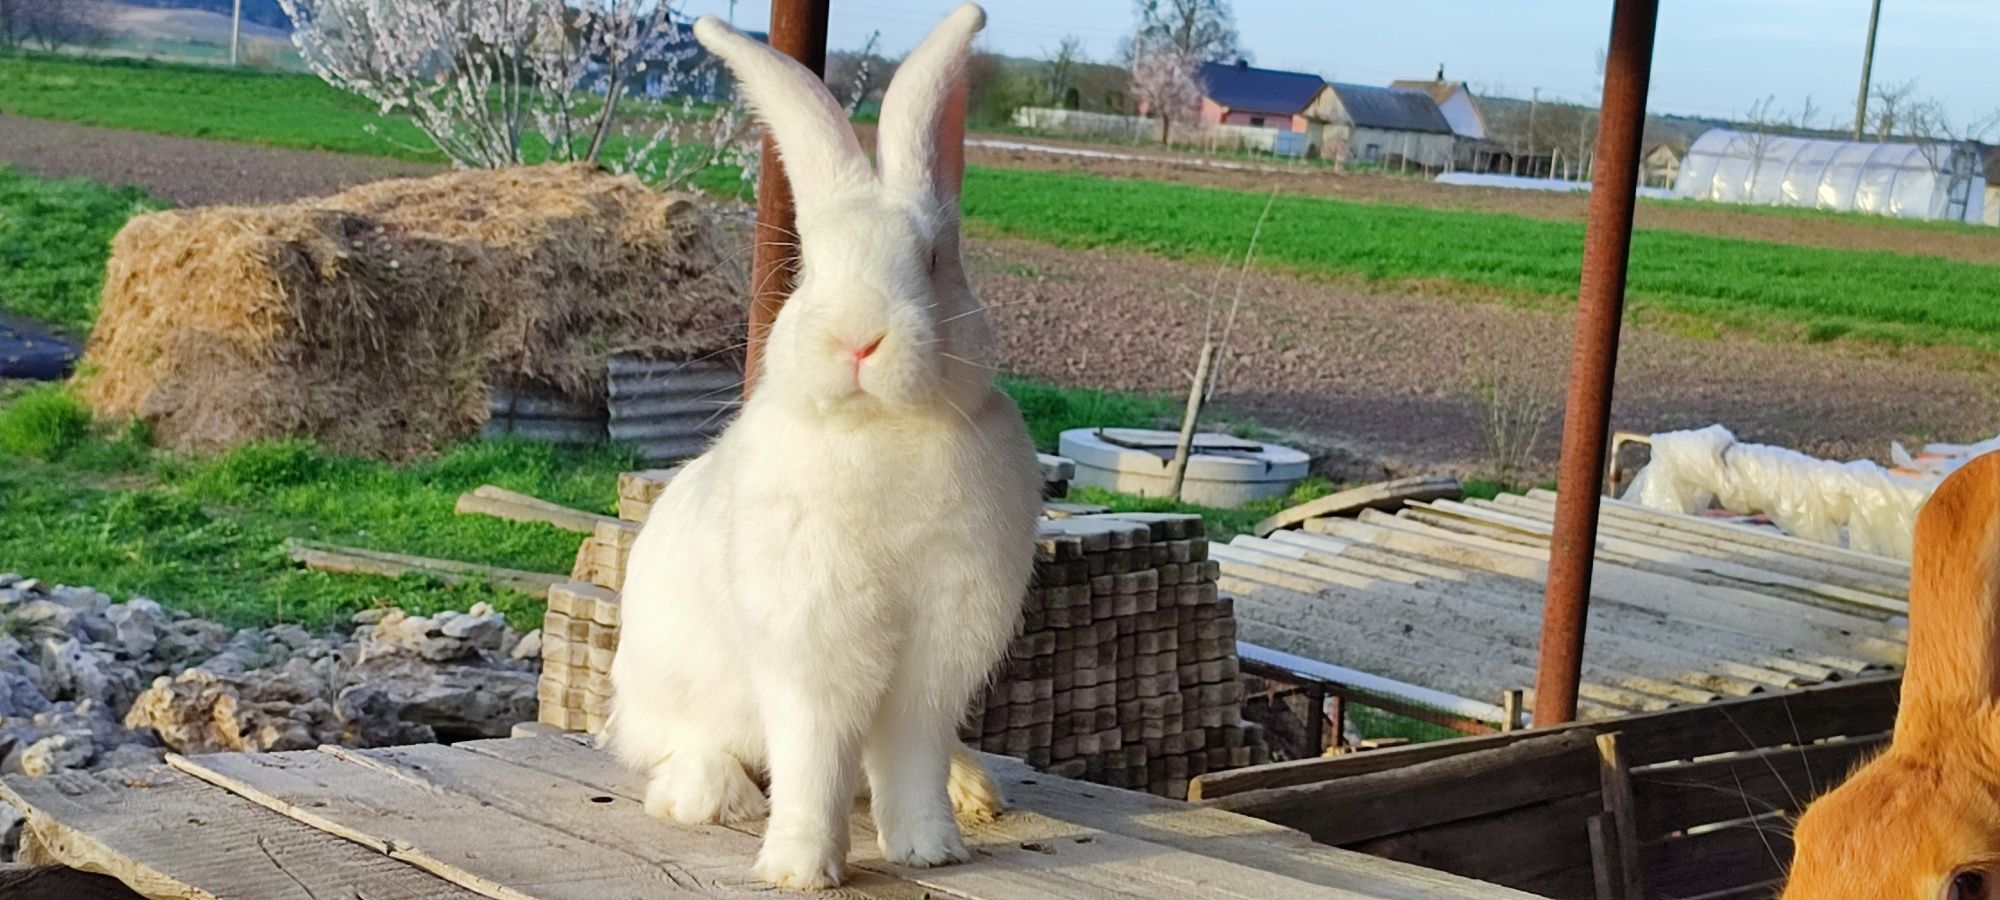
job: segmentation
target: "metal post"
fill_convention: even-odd
[[[1600,164],[1591,196],[1565,416],[1556,518],[1552,539],[1533,715],[1538,728],[1575,719],[1609,416],[1637,185],[1640,145],[1653,52],[1658,0],[1615,0],[1596,154]]]
[[[1873,0],[1864,54],[1860,85],[1856,107],[1856,114],[1852,134],[1853,139],[1860,140],[1865,126],[1865,119],[1869,97],[1872,61],[1875,50],[1877,29],[1881,7],[1881,0]]]
[[[230,56],[230,63],[232,67],[237,66],[239,61],[240,34],[242,15],[242,0],[235,0],[233,5]]]
[[[754,241],[744,383],[746,399],[754,386],[761,358],[763,343],[778,312],[794,288],[797,260],[795,208],[791,186],[785,177],[775,144],[767,131],[764,140],[758,187],[758,212]],[[830,0],[771,0],[770,46],[797,59],[816,74],[824,75]]]

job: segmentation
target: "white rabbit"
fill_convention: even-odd
[[[998,801],[984,772],[955,736],[967,703],[1005,652],[1029,578],[1040,499],[1032,445],[1017,407],[993,386],[991,333],[961,266],[957,209],[962,152],[939,139],[962,134],[964,63],[985,13],[970,3],[952,13],[905,61],[882,102],[877,175],[836,102],[807,68],[709,17],[695,23],[696,38],[725,62],[772,133],[796,194],[802,258],[798,286],[771,329],[756,390],[726,433],[670,483],[632,549],[627,570],[608,742],[625,761],[649,772],[648,811],[688,823],[754,820],[766,805],[752,774],[769,773],[770,817],[755,873],[781,888],[818,889],[840,882],[848,846],[848,818],[864,772],[882,852],[892,863],[931,866],[969,859],[953,813],[954,801],[976,813]]]

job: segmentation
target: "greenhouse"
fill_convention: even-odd
[[[1677,197],[1723,202],[1791,206],[1874,213],[1905,218],[1953,220],[1977,224],[1982,221],[1986,185],[1980,155],[1975,147],[1936,143],[1878,143],[1815,139],[1714,129],[1703,134],[1689,147],[1673,190]]]

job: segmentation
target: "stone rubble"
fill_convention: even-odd
[[[49,585],[17,574],[0,574],[0,773],[39,776],[66,769],[102,770],[155,764],[166,754],[309,749],[326,743],[362,747],[506,736],[513,724],[536,719],[541,633],[522,635],[486,603],[425,618],[394,609],[364,611],[345,626],[317,633],[295,624],[237,630],[166,609],[141,596],[117,604],[96,589]],[[20,825],[19,813],[0,802],[0,862],[11,860]]]

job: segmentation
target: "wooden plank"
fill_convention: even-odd
[[[1206,806],[1241,813],[1296,828],[1323,843],[1343,845],[1596,791],[1599,785],[1598,752],[1591,735],[1573,733],[1545,736],[1484,753],[1469,754],[1344,779],[1237,794],[1202,802]]]
[[[106,773],[61,772],[42,778],[8,777],[0,786],[0,799],[28,813],[27,831],[36,845],[64,866],[111,875],[148,897],[211,897],[215,900],[320,900],[327,897],[364,897],[385,900],[470,900],[478,895],[354,843],[300,823],[163,766]]]
[[[1801,558],[1817,558],[1854,568],[1871,570],[1908,579],[1910,572],[1909,562],[1816,542],[1781,532],[1702,517],[1653,510],[1628,501],[1607,499],[1600,505],[1604,515],[1662,524],[1678,529],[1715,535],[1734,542],[1755,544],[1790,553]],[[1555,498],[1554,492],[1535,490],[1529,496]]]
[[[1276,531],[1292,527],[1314,518],[1351,515],[1365,508],[1392,511],[1402,508],[1406,503],[1458,498],[1463,495],[1463,487],[1457,478],[1446,476],[1419,476],[1393,480],[1341,491],[1283,510],[1257,523],[1252,530],[1257,537],[1265,537]]]
[[[1221,810],[1206,808],[1138,792],[1121,790],[1045,775],[1008,756],[983,755],[983,761],[1012,804],[1060,819],[1200,855],[1229,860],[1303,881],[1382,900],[1464,900],[1521,897],[1517,892],[1476,883],[1425,868],[1314,843],[1307,835],[1280,825]]]
[[[1802,812],[1805,804],[1845,778],[1855,766],[1887,745],[1889,735],[1885,733],[1796,747],[1783,747],[1686,763],[1667,764],[1638,770],[1632,773],[1632,790],[1638,815],[1635,824],[1641,840],[1656,840],[1670,833],[1703,825],[1742,819],[1774,812]]]
[[[1593,665],[1632,679],[1612,681],[1616,685],[1693,702],[1703,702],[1716,694],[1742,696],[1773,688],[1798,687],[1807,682],[1795,675],[1720,657],[1715,640],[1705,641],[1697,651],[1679,639],[1683,624],[1651,620],[1635,622],[1614,606],[1607,609],[1593,608],[1588,641]],[[1438,581],[1405,574],[1375,591],[1409,595],[1422,603],[1440,604],[1456,613],[1478,608],[1493,620],[1490,635],[1528,651],[1538,646],[1541,598],[1486,590],[1456,581]],[[1308,551],[1296,546],[1241,536],[1232,543],[1212,548],[1211,555],[1233,569],[1247,564],[1311,578],[1333,579],[1366,578],[1377,565]],[[1422,618],[1404,618],[1405,626],[1426,627]],[[1701,692],[1677,695],[1676,691]]]
[[[1285,873],[1258,870],[1221,856],[1203,856],[1082,823],[1063,821],[1021,804],[993,823],[964,826],[967,845],[976,855],[975,864],[920,871],[891,866],[879,858],[866,817],[858,815],[852,866],[896,875],[938,893],[992,900],[1026,900],[1050,897],[1144,897],[1177,898],[1220,897],[1263,900],[1273,897],[1399,898],[1425,895],[1372,893],[1297,879]],[[467,742],[456,746],[544,770],[632,799],[643,793],[644,781],[608,756],[567,737]],[[1110,805],[1121,790],[1092,785],[1079,788]],[[1254,836],[1269,826],[1233,818],[1231,824]],[[1474,893],[1429,896],[1512,896]],[[1034,775],[1032,780],[1062,781],[1046,775]]]
[[[1591,862],[1586,827],[1589,817],[1601,809],[1601,798],[1593,792],[1480,816],[1470,817],[1426,828],[1352,844],[1349,849],[1537,893],[1545,891],[1537,885],[1553,873],[1582,871],[1586,895],[1589,891]]]
[[[1766,820],[1663,840],[1646,848],[1644,881],[1652,897],[1681,898],[1701,896],[1781,880],[1793,853],[1786,823],[1774,815]]]
[[[571,580],[570,576],[503,568],[463,562],[334,545],[298,539],[287,539],[286,546],[289,557],[315,571],[397,577],[413,574],[427,577],[451,584],[471,582],[484,583],[537,597],[544,597],[550,586]]]
[[[647,814],[640,799],[613,794],[557,774],[454,747],[436,744],[365,750],[323,747],[320,752],[420,785],[430,791],[472,798],[497,810],[643,860],[671,874],[674,882],[713,897],[743,897],[768,894],[768,889],[749,875],[758,850],[758,839],[746,833],[719,827],[688,827],[671,824]],[[841,896],[916,900],[926,892],[920,887],[872,872],[860,871],[838,892]]]
[[[1881,594],[1894,599],[1907,599],[1909,577],[1886,573],[1877,568],[1852,566],[1848,563],[1802,556],[1790,549],[1781,550],[1720,535],[1620,516],[1603,516],[1601,528],[1603,532],[1668,548],[1709,555],[1719,554],[1726,558],[1789,574]],[[1518,495],[1504,495],[1493,501],[1501,506],[1551,522],[1554,514],[1553,494],[1548,500]]]
[[[595,836],[583,837],[500,811],[473,797],[428,789],[424,785],[315,751],[219,755],[195,757],[168,756],[168,764],[242,798],[421,869],[494,900],[610,900],[653,897],[707,897],[681,870],[595,843]]]
[[[615,517],[606,516],[575,509],[491,485],[483,485],[457,498],[455,510],[458,514],[484,514],[512,521],[546,523],[568,531],[590,534],[601,521],[615,521]]]
[[[1599,819],[1607,855],[1601,859],[1614,876],[1611,884],[1618,900],[1642,900],[1640,881],[1639,840],[1636,830],[1636,811],[1628,765],[1619,744],[1619,736],[1615,732],[1596,736],[1604,811]]]
[[[1901,680],[1899,675],[1861,679],[1654,713],[1638,714],[1601,722],[1588,722],[1426,743],[1344,756],[1290,761],[1206,774],[1199,778],[1203,797],[1216,798],[1251,791],[1351,777],[1514,744],[1523,740],[1576,730],[1596,734],[1616,730],[1629,764],[1634,767],[1852,735],[1873,735],[1892,728]]]
[[[1590,625],[1616,633],[1651,640],[1701,655],[1728,669],[1732,658],[1751,668],[1738,672],[1742,677],[1800,679],[1813,683],[1860,672],[1870,664],[1852,656],[1829,657],[1827,644],[1805,647],[1788,645],[1767,635],[1666,612],[1637,603],[1626,602],[1626,595],[1599,588],[1593,591]],[[1383,565],[1419,575],[1419,584],[1429,587],[1446,582],[1502,598],[1518,608],[1539,610],[1544,594],[1542,582],[1513,572],[1504,572],[1407,554],[1371,543],[1359,543],[1318,533],[1286,531],[1265,540],[1238,537],[1235,543],[1254,542],[1275,552],[1314,562]],[[1517,573],[1533,572],[1533,564],[1521,559]]]
[[[1599,542],[1600,552],[1637,560],[1640,568],[1653,567],[1700,577],[1817,597],[1827,602],[1883,612],[1892,615],[1908,615],[1908,602],[1880,595],[1784,574],[1750,564],[1659,547],[1600,533]],[[1539,540],[1547,540],[1554,526],[1485,505],[1468,504],[1446,500],[1433,502],[1421,508],[1440,514],[1521,532]]]
[[[1850,611],[1825,609],[1742,587],[1697,584],[1666,574],[1645,571],[1599,559],[1593,574],[1593,591],[1638,606],[1741,631],[1773,637],[1803,648],[1832,647],[1872,662],[1901,665],[1906,630]],[[1547,546],[1519,546],[1481,536],[1461,534],[1404,517],[1365,514],[1360,522],[1317,520],[1311,524],[1329,534],[1369,541],[1392,548],[1543,583],[1546,578]]]

